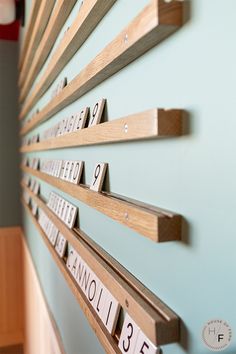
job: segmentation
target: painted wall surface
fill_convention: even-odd
[[[236,288],[232,277],[235,266],[235,216],[236,200],[235,189],[236,165],[234,161],[236,120],[234,114],[236,74],[235,70],[236,52],[234,48],[236,28],[235,16],[236,4],[234,0],[228,0],[224,3],[220,0],[191,0],[190,5],[189,19],[182,29],[146,54],[57,114],[28,135],[40,132],[85,106],[91,106],[102,97],[107,98],[107,115],[110,120],[154,107],[167,108],[183,108],[189,112],[187,134],[179,138],[76,148],[44,152],[27,155],[59,159],[77,159],[85,161],[85,183],[90,183],[95,162],[109,162],[109,191],[181,213],[185,217],[183,241],[156,244],[63,193],[56,191],[80,208],[80,228],[84,231],[140,280],[177,313],[182,319],[182,343],[163,346],[163,354],[206,354],[210,352],[205,346],[200,336],[204,325],[208,320],[217,318],[227,320],[235,334],[236,330],[236,314],[235,308]],[[48,302],[59,328],[68,354],[99,354],[103,351],[76,302],[26,213],[24,220],[29,245]],[[39,101],[28,117],[38,108],[40,109],[50,100],[52,91],[60,80],[66,76],[70,82],[89,61],[105,47],[146,5],[149,0],[118,0],[93,33],[60,74],[54,84]],[[78,0],[55,45],[59,43],[65,31],[77,14],[81,1]],[[236,337],[234,334],[232,344],[225,350],[224,354],[234,354],[236,350]],[[45,183],[41,183],[41,194],[48,199],[51,187]],[[47,61],[38,78],[43,75]]]
[[[0,172],[0,227],[12,226],[20,224],[19,184],[18,151],[18,121],[17,117],[18,113],[18,106],[17,102],[18,98],[17,81],[18,44],[16,42],[0,40],[0,126]]]

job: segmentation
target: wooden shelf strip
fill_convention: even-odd
[[[30,67],[26,73],[22,72],[21,80],[23,85],[20,94],[20,103],[24,100],[29,91],[31,86],[35,80],[37,75],[45,62],[50,52],[53,47],[55,41],[72,9],[76,2],[76,0],[58,0],[55,5],[53,13],[49,20],[47,27],[43,35],[42,39],[36,52]]]
[[[56,49],[50,60],[42,78],[36,83],[33,91],[27,99],[22,109],[19,119],[23,119],[32,108],[37,101],[46,91],[61,71],[86,40],[114,3],[117,0],[92,0],[84,2],[75,20]]]
[[[111,143],[147,139],[170,136],[177,136],[182,134],[182,110],[151,109],[147,111],[103,123],[61,136],[36,143],[24,146],[19,150],[24,153],[30,152],[54,149],[74,147],[99,144]]]
[[[114,197],[111,193],[109,194],[104,192],[100,193],[90,190],[87,186],[81,185],[76,185],[54,177],[28,167],[22,166],[23,171],[36,177],[68,194],[111,218],[116,221],[134,230],[140,234],[156,242],[163,242],[176,240],[180,240],[181,236],[181,225],[182,217],[178,214],[173,213],[160,208],[157,208],[144,203],[137,202],[133,200],[117,195]]]
[[[143,11],[99,54],[64,88],[58,96],[53,99],[33,118],[29,121],[25,123],[20,132],[23,135],[32,130],[35,126],[49,118],[82,96],[90,90],[108,78],[139,57],[162,40],[178,29],[182,22],[182,14],[183,4],[178,1],[174,1],[167,3],[162,0],[152,0],[149,5],[145,7]]]
[[[21,47],[19,62],[18,69],[20,70],[22,67],[24,58],[29,44],[33,29],[40,5],[41,1],[39,0],[34,0],[32,3],[31,7],[31,11],[29,16],[29,20],[27,26],[25,30],[25,35],[22,46]]]
[[[50,16],[56,0],[41,0],[39,9],[36,17],[34,26],[30,35],[29,45],[28,46],[20,73],[19,80],[19,86],[22,86],[23,82],[24,81],[34,56],[42,37],[47,25]]]
[[[58,267],[63,275],[67,283],[77,300],[89,323],[107,353],[115,354],[116,353],[121,353],[118,349],[116,340],[110,335],[103,325],[101,321],[81,290],[80,290],[75,281],[67,269],[64,261],[59,256],[56,252],[54,248],[51,244],[46,235],[38,223],[37,219],[33,215],[28,205],[22,199],[22,204],[29,214],[35,226],[39,232],[46,245]]]
[[[179,340],[179,319],[177,315],[126,270],[117,262],[97,245],[84,233],[78,229],[71,230],[65,226],[61,220],[56,215],[51,212],[42,199],[31,192],[29,188],[23,187],[27,190],[31,197],[46,214],[76,251],[81,255],[84,260],[100,280],[115,297],[122,307],[133,319],[150,340],[156,345],[161,345],[175,342]]]

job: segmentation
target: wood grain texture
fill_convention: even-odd
[[[32,2],[30,15],[29,16],[29,20],[25,31],[25,35],[22,46],[21,47],[19,61],[18,69],[20,70],[22,67],[24,58],[26,54],[30,40],[30,38],[32,34],[33,28],[35,24],[36,19],[40,5],[41,1],[39,0],[33,0]]]
[[[48,307],[41,288],[33,263],[32,259],[22,232],[23,256],[24,280],[25,320],[25,331],[24,354],[65,354],[62,340],[54,319]]]
[[[30,215],[35,226],[38,230],[53,258],[64,277],[67,283],[77,300],[89,323],[101,343],[107,354],[111,354],[120,353],[117,344],[116,340],[108,333],[98,316],[90,304],[81,290],[80,290],[72,276],[68,271],[64,262],[58,255],[45,234],[39,225],[36,219],[31,212],[30,208],[26,205],[24,201],[21,202]],[[25,354],[31,354],[30,352]]]
[[[152,0],[136,18],[82,70],[61,92],[58,96],[53,99],[35,116],[29,121],[25,123],[20,132],[22,136],[31,130],[37,125],[48,119],[55,114],[79,98],[105,80],[139,57],[178,29],[182,22],[183,4],[178,1],[174,1],[167,3],[161,0]],[[21,113],[19,118],[23,118],[25,113]]]
[[[22,170],[61,190],[91,207],[108,216],[114,220],[134,230],[138,233],[150,239],[155,242],[164,242],[176,240],[180,240],[181,236],[181,229],[182,219],[181,215],[134,200],[118,195],[114,195],[104,192],[100,193],[90,190],[89,187],[82,185],[77,185],[46,174],[28,167],[22,166]]]
[[[61,71],[86,40],[100,21],[115,2],[117,0],[92,0],[88,1],[85,1],[72,25],[65,35],[61,42],[55,50],[41,79],[37,82],[33,91],[27,99],[22,109],[19,119],[23,119],[26,114],[31,110],[37,101],[46,91]]]
[[[47,27],[43,35],[42,39],[36,52],[32,62],[25,78],[24,79],[24,83],[22,88],[20,92],[20,102],[22,102],[25,98],[29,92],[31,86],[35,80],[37,75],[45,62],[59,34],[62,27],[76,2],[76,0],[58,0],[55,5],[53,13],[49,20]]]
[[[19,82],[19,86],[21,87],[24,82],[25,78],[27,75],[28,70],[34,57],[36,51],[40,42],[47,25],[50,16],[54,5],[56,0],[41,0],[40,5],[31,34],[30,35],[29,44],[25,55],[23,59],[23,63],[22,67],[20,71]]]
[[[69,230],[57,216],[51,212],[42,199],[31,193],[32,198],[58,228],[74,248],[103,283],[116,298],[124,310],[128,312],[133,319],[152,342],[157,345],[161,345],[174,342],[179,340],[179,317],[171,310],[159,299],[147,289],[139,282],[126,270],[121,265],[117,266],[117,261],[111,261],[111,255],[107,261],[105,252],[98,253],[98,248],[92,246],[87,236],[78,229]],[[35,218],[35,223],[38,229],[43,233],[39,225]],[[62,271],[67,273],[67,269],[62,269]],[[109,265],[108,262],[113,263],[114,266]],[[145,296],[142,295],[144,291]],[[150,297],[150,300],[146,300]]]
[[[1,283],[0,292],[0,347],[13,345],[23,343],[23,300],[23,291],[22,264],[21,233],[20,227],[10,227],[8,228],[0,228],[0,285]]]
[[[0,354],[24,354],[23,347],[22,343],[21,345],[17,345],[4,347],[0,348]]]
[[[174,110],[152,109],[147,111],[103,123],[68,134],[29,145],[24,146],[19,150],[23,153],[28,152],[65,148],[92,145],[130,141],[132,141],[171,136],[179,136],[182,132],[182,110]]]

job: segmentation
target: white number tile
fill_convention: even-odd
[[[65,164],[64,169],[64,173],[62,177],[61,178],[62,180],[66,180],[69,173],[69,169],[71,161],[66,161]]]
[[[46,215],[44,215],[44,217],[42,227],[45,233],[45,231],[48,223],[48,219]]]
[[[59,232],[59,236],[58,234],[56,245],[55,248],[60,257],[63,258],[65,254],[67,243],[67,241],[63,235]]]
[[[86,263],[83,261],[81,257],[78,257],[76,268],[74,275],[75,279],[77,283],[80,287],[83,292],[86,293],[87,288],[90,275],[90,270]]]
[[[95,298],[93,303],[92,304],[93,307],[96,312],[101,319],[102,317],[102,315],[107,296],[108,295],[106,287],[105,287],[101,281],[99,281],[99,282]]]
[[[60,176],[62,163],[62,160],[58,160],[57,169],[55,176],[57,178],[61,177]]]
[[[49,175],[53,175],[54,163],[54,161],[50,161],[49,174]]]
[[[70,181],[70,177],[72,173],[71,170],[73,169],[74,165],[74,161],[70,161],[68,165],[66,167],[66,174],[65,179],[66,181]]]
[[[54,178],[57,172],[58,166],[58,160],[54,160],[53,167],[52,175]]]
[[[32,212],[35,217],[37,215],[38,207],[36,203],[33,204]]]
[[[47,204],[47,205],[51,210],[52,200],[53,194],[51,191],[49,197]]]
[[[146,354],[160,354],[160,349],[155,346],[154,345],[146,336],[140,329],[138,335],[138,336],[134,353]]]
[[[33,166],[33,169],[37,170],[39,166],[39,159],[37,158],[35,158]]]
[[[71,267],[70,271],[75,280],[78,281],[78,280],[83,272],[83,267],[84,269],[85,264],[78,253],[74,250],[72,262],[70,263],[70,267]]]
[[[33,193],[37,195],[39,193],[40,185],[38,181],[36,181],[33,192],[35,192]]]
[[[66,118],[64,121],[62,131],[62,135],[63,135],[67,134],[67,130],[68,122],[69,118]]]
[[[60,174],[59,178],[62,179],[63,179],[65,166],[66,162],[67,161],[62,161]]]
[[[61,212],[60,217],[62,221],[66,224],[66,222],[70,209],[70,203],[69,203],[63,199]]]
[[[73,115],[68,119],[66,132],[69,133],[70,133],[74,130],[75,120],[75,116]]]
[[[48,225],[46,229],[46,234],[48,238],[50,238],[51,232],[54,225],[53,224],[49,219]]]
[[[42,211],[40,215],[39,216],[39,220],[38,221],[42,229],[44,230],[45,219],[45,215],[43,211]]]
[[[103,309],[101,318],[103,322],[109,333],[113,335],[115,330],[119,314],[120,310],[121,307],[119,303],[110,292],[106,289],[107,293],[106,298]]]
[[[77,253],[74,249],[69,243],[68,246],[68,256],[67,258],[66,265],[69,271],[71,272],[71,270],[73,266],[75,258],[77,254]]]
[[[102,99],[97,102],[96,103],[93,108],[91,112],[91,115],[88,126],[90,127],[96,125],[100,123],[101,119],[104,109],[106,100],[104,99]]]
[[[56,138],[57,137],[62,135],[62,130],[63,122],[61,122],[63,121],[59,122],[58,127],[56,134]]]
[[[63,221],[64,221],[63,216],[64,215],[67,203],[64,199],[61,198],[61,202],[60,211],[58,211],[58,217]]]
[[[100,288],[100,284],[101,284],[98,278],[91,269],[87,266],[88,271],[89,269],[90,275],[88,285],[85,293],[88,300],[90,302],[94,309],[95,309],[97,302],[98,292]]]
[[[30,189],[32,192],[34,189],[36,181],[35,180],[31,180]]]
[[[60,198],[59,196],[55,195],[55,197],[53,203],[52,209],[55,214],[56,212]]]
[[[54,176],[55,174],[57,161],[55,160],[52,161],[51,175]]]
[[[100,192],[102,189],[108,164],[106,163],[99,163],[97,164],[96,165],[93,174],[92,181],[90,187],[90,189],[95,191]]]
[[[77,214],[77,210],[78,210],[75,206],[71,205],[70,204],[70,208],[67,216],[65,220],[66,225],[70,228],[70,229],[74,227],[75,222]]]
[[[55,227],[53,223],[52,222],[51,220],[50,222],[50,226],[48,230],[48,237],[50,241],[51,239],[51,237],[53,233]]]
[[[69,169],[67,177],[67,181],[71,182],[73,172],[75,164],[75,161],[71,161],[69,168]]]
[[[57,208],[55,212],[56,215],[60,217],[61,210],[62,206],[63,200],[64,199],[60,198],[58,203]]]
[[[74,161],[74,168],[73,168],[71,176],[70,181],[71,182],[75,184],[79,184],[79,183],[81,179],[82,174],[84,165],[84,162],[82,161]]]
[[[122,329],[121,334],[118,345],[122,353],[135,354],[135,349],[139,332],[139,328],[129,315],[126,313],[123,326]]]
[[[56,245],[57,238],[59,233],[59,231],[55,225],[54,226],[51,232],[50,237],[51,244],[54,246]]]
[[[86,107],[84,109],[77,114],[76,114],[75,118],[74,131],[76,131],[84,128],[85,126],[89,111],[89,109],[90,108]]]

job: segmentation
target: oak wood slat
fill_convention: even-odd
[[[29,152],[65,148],[110,143],[147,139],[170,136],[177,136],[182,134],[182,110],[152,109],[144,112],[135,114],[93,126],[71,133],[32,144],[21,147],[20,150],[22,153]]]
[[[70,13],[77,0],[58,0],[55,5],[52,16],[50,18],[46,29],[44,33],[41,41],[28,71],[26,77],[22,77],[22,81],[24,78],[23,86],[20,92],[20,103],[24,100],[29,91],[31,86],[36,78],[36,77],[46,60],[62,27]]]
[[[35,85],[35,87],[31,94],[27,98],[20,114],[19,119],[23,119],[25,116],[31,109],[37,101],[46,91],[64,67],[86,40],[100,21],[115,2],[117,0],[92,0],[84,2],[74,22],[63,38],[61,42],[55,50],[41,79]]]
[[[78,185],[62,180],[25,166],[20,167],[25,172],[34,176],[59,189],[86,204],[111,218],[116,221],[132,229],[155,242],[163,242],[176,240],[180,240],[181,236],[181,223],[182,219],[181,215],[159,208],[135,201],[130,199],[128,200],[124,197],[116,195],[115,197],[111,194],[104,192],[100,193],[92,191],[86,185]]]
[[[56,113],[82,96],[90,90],[108,78],[139,57],[162,40],[178,29],[182,22],[183,3],[176,1],[168,3],[162,0],[152,0],[136,18],[109,44],[102,51],[53,99],[36,115],[29,121],[25,123],[20,132],[22,136],[31,130],[37,125],[48,119]]]
[[[48,216],[69,242],[81,256],[102,282],[116,298],[124,310],[128,312],[133,319],[152,342],[157,345],[161,345],[178,341],[179,339],[179,319],[177,315],[126,270],[114,260],[111,256],[107,257],[106,253],[99,248],[94,246],[95,242],[90,243],[90,239],[87,235],[77,228],[72,230],[66,227],[64,223],[48,208],[43,200],[32,192],[28,187],[24,187],[36,203]],[[141,295],[143,291],[146,295]],[[113,262],[113,266],[109,265]]]
[[[39,0],[34,0],[31,6],[31,11],[29,17],[29,21],[26,28],[25,33],[25,35],[22,46],[21,46],[19,62],[18,67],[19,71],[22,67],[24,58],[29,44],[33,29],[40,5],[41,1]]]
[[[47,25],[50,16],[56,0],[41,0],[39,9],[36,17],[34,26],[30,35],[29,45],[28,46],[20,73],[19,80],[19,86],[21,87],[23,83],[35,54],[42,37]]]
[[[29,214],[35,226],[39,232],[46,245],[58,267],[63,275],[67,283],[77,300],[89,323],[105,350],[107,354],[111,354],[120,353],[120,351],[115,340],[108,332],[105,328],[98,316],[88,301],[83,293],[79,288],[75,281],[67,269],[65,264],[63,260],[59,257],[54,248],[49,241],[46,235],[38,223],[37,219],[33,215],[28,205],[22,200],[23,205]]]

